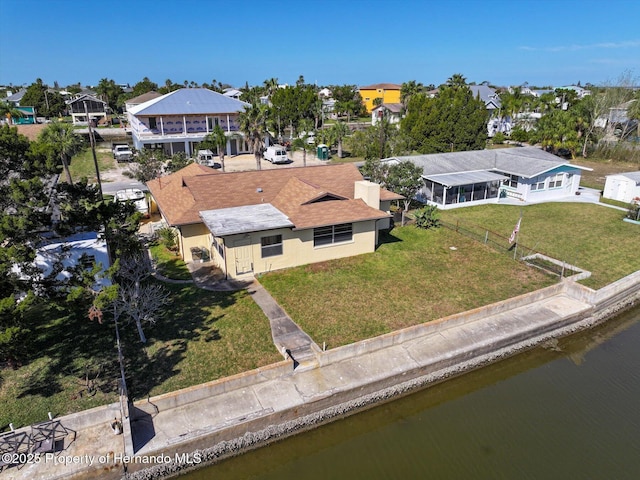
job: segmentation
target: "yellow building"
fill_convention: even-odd
[[[238,278],[279,269],[372,252],[378,243],[378,231],[390,227],[390,201],[404,198],[363,179],[356,166],[349,164],[224,173],[196,164],[191,164],[178,172],[151,181],[147,184],[164,222],[176,230],[181,256],[186,261],[196,261],[201,258],[210,258],[225,274],[227,278]]]
[[[400,103],[400,95],[401,85],[389,83],[382,83],[359,87],[359,91],[366,109],[367,113],[371,113],[374,107],[374,100],[377,98],[381,98],[383,103],[387,104],[396,103]]]

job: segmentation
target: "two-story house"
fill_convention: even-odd
[[[400,95],[401,85],[389,83],[382,83],[359,87],[359,92],[365,106],[367,113],[371,113],[375,106],[374,101],[378,98],[382,99],[381,103],[388,104],[400,103]]]
[[[86,124],[91,120],[98,122],[102,119],[106,119],[108,112],[108,107],[107,103],[89,94],[82,94],[75,98],[66,101],[73,124]]]
[[[135,148],[140,150],[146,148],[161,149],[168,155],[183,152],[189,156],[197,150],[197,146],[218,125],[223,129],[228,138],[226,151],[228,155],[250,152],[239,126],[239,115],[249,104],[204,88],[183,88],[128,108],[127,114]]]

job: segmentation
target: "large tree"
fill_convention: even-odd
[[[157,91],[158,87],[157,83],[151,81],[148,77],[144,77],[143,79],[134,85],[131,94],[131,98],[133,98],[146,93],[153,91]]]
[[[332,125],[331,130],[331,135],[337,144],[337,152],[338,158],[343,158],[343,140],[350,134],[350,130],[345,122],[337,121]]]
[[[265,105],[257,104],[246,108],[239,116],[240,128],[251,150],[255,157],[257,170],[261,170],[261,162],[263,155],[265,144],[265,137],[267,134],[267,108]]]
[[[423,84],[415,81],[416,80],[410,80],[412,81],[405,82],[401,85],[400,96],[400,100],[406,110],[408,104],[411,98],[417,94],[425,92],[425,88]]]
[[[12,104],[4,101],[0,101],[0,118],[5,118],[8,124],[13,125],[14,121],[13,119],[17,117],[19,118],[24,116],[24,113]]]
[[[51,154],[60,159],[62,165],[65,173],[66,179],[69,184],[73,183],[69,167],[69,163],[72,156],[80,151],[84,146],[82,138],[77,135],[72,125],[65,123],[55,121],[46,126],[40,133],[38,137],[38,142],[45,146],[49,150]]]
[[[34,83],[29,86],[21,100],[22,106],[33,106],[39,116],[50,117],[55,117],[59,116],[64,112],[66,105],[61,95],[57,92],[51,89],[38,78]]]
[[[404,209],[402,215],[402,224],[404,224],[405,215],[409,208],[411,202],[417,193],[423,185],[422,175],[423,173],[422,169],[409,161],[404,161],[390,166],[388,172],[384,186],[391,191],[404,196]]]
[[[101,99],[107,103],[112,112],[116,112],[118,107],[120,97],[124,94],[123,88],[118,85],[112,79],[102,78],[99,82],[95,89],[96,93],[101,97]]]
[[[459,84],[457,80],[453,79],[452,86],[445,86],[441,88],[438,96],[430,98],[423,94],[415,95],[409,102],[407,115],[401,122],[401,130],[409,140],[411,149],[421,153],[435,153],[453,151],[478,150],[485,148],[487,137],[487,129],[488,113],[483,101],[475,97],[468,86]]]
[[[334,111],[337,116],[346,116],[348,121],[350,121],[352,117],[357,117],[365,112],[363,101],[356,85],[334,85],[330,87],[332,93],[332,97],[335,101]]]
[[[225,163],[224,159],[226,152],[227,137],[223,129],[219,125],[215,125],[213,130],[205,137],[203,142],[201,142],[200,147],[204,149],[209,149],[213,151],[216,151],[221,161],[221,165],[223,173],[225,170]]]

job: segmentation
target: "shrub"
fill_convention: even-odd
[[[435,205],[428,205],[414,212],[414,216],[417,227],[425,229],[436,228],[439,226],[438,210]]]
[[[503,132],[496,132],[492,139],[492,143],[495,144],[502,144],[505,142],[506,138]]]
[[[161,243],[170,251],[177,251],[177,234],[174,229],[167,227],[163,227],[158,230],[157,233]]]

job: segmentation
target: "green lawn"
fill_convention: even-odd
[[[70,169],[73,181],[78,180],[83,177],[87,177],[90,183],[97,181],[92,151],[89,147],[82,152],[74,156],[70,163]],[[104,149],[96,149],[96,157],[98,161],[100,172],[106,171],[115,168],[115,161],[110,150],[102,148]]]
[[[246,291],[233,293],[204,291],[192,285],[168,285],[173,302],[157,320],[157,324],[144,326],[149,343],[141,345],[134,324],[122,324],[121,331],[127,362],[127,379],[131,398],[138,399],[209,381],[273,363],[282,359],[273,345],[268,321]],[[12,422],[16,428],[47,419],[47,412],[62,415],[117,401],[117,380],[119,373],[115,345],[115,330],[112,322],[99,323],[88,320],[85,306],[78,305],[77,310],[72,312],[50,307],[44,308],[34,320],[28,354],[16,369],[3,368],[0,372],[0,432]],[[96,365],[102,365],[102,371],[97,381],[97,391],[90,396],[83,388],[81,378],[87,365],[93,378],[97,373]]]
[[[149,249],[153,258],[158,272],[162,275],[167,278],[178,280],[191,280],[192,278],[190,273],[185,263],[180,256],[175,254],[159,243],[151,245]]]
[[[275,272],[261,276],[260,281],[291,316],[318,344],[327,343],[328,349],[477,307],[518,295],[553,284],[557,280],[513,260],[509,257],[444,228],[427,231],[408,226],[394,229],[375,253]]]
[[[592,276],[581,283],[593,288],[600,288],[640,269],[640,227],[621,221],[626,212],[598,205],[574,203],[547,203],[523,207],[499,205],[490,205],[449,210],[441,213],[441,218],[449,222],[459,220],[477,225],[508,237],[516,224],[521,211],[523,215],[519,237],[520,243],[554,258],[577,266],[592,272]]]

